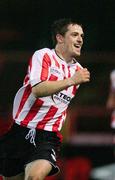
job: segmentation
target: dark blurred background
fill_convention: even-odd
[[[85,28],[85,42],[84,47],[85,51],[105,51],[109,52],[114,51],[114,44],[115,36],[114,38],[115,26],[114,27],[115,19],[115,14],[114,10],[115,8],[115,4],[114,0],[87,0],[83,1],[79,0],[70,0],[72,1],[60,0],[55,1],[53,0],[25,0],[21,1],[17,0],[0,0],[0,38],[2,42],[0,45],[1,49],[22,49],[33,50],[45,44],[49,45],[50,33],[50,26],[52,22],[56,19],[64,17],[70,17],[77,20],[82,23]]]
[[[62,158],[81,157],[85,157],[89,159],[91,163],[91,168],[108,164],[114,163],[112,137],[112,131],[110,124],[111,115],[106,108],[106,103],[108,96],[110,84],[110,73],[115,67],[115,1],[113,0],[63,0],[22,0],[24,1],[16,0],[0,0],[0,83],[0,113],[1,119],[8,119],[11,112],[12,114],[12,109],[13,99],[17,91],[22,84],[27,68],[27,64],[29,59],[35,50],[44,47],[52,47],[50,28],[53,21],[60,18],[70,17],[83,24],[85,36],[84,41],[84,45],[82,50],[82,54],[79,61],[83,66],[88,68],[91,73],[91,82],[80,87],[76,96],[72,102],[69,109],[69,115],[67,120],[73,123],[66,124],[63,130],[64,140],[62,154]]]

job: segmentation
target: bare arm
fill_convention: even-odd
[[[87,82],[89,82],[90,78],[90,74],[88,70],[85,68],[83,69],[82,69],[76,72],[75,73],[71,78],[63,79],[65,80],[51,81],[44,81],[38,84],[32,88],[32,91],[36,98],[37,97],[43,97],[51,95],[62,90],[66,89],[66,88],[71,86],[76,85]]]

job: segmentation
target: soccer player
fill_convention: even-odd
[[[80,56],[83,43],[83,38],[84,34],[82,26],[76,22],[72,21],[69,19],[61,19],[54,22],[52,26],[52,37],[54,45],[54,49],[44,48],[36,51],[33,55],[29,63],[27,75],[25,77],[23,85],[19,90],[16,95],[14,100],[13,109],[13,114],[14,124],[10,130],[0,141],[0,161],[3,165],[0,173],[5,177],[5,180],[44,180],[46,176],[53,175],[59,172],[59,168],[56,164],[56,159],[60,149],[61,141],[61,137],[60,131],[64,122],[66,115],[66,111],[69,104],[74,97],[80,84],[90,82],[90,73],[87,68],[83,68],[77,61],[77,58]]]

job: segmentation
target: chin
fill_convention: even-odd
[[[82,54],[79,52],[78,52],[74,55],[77,57],[78,57]]]

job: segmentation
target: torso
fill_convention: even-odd
[[[74,86],[68,88],[58,93],[55,93],[53,96],[49,96],[40,98],[35,98],[32,93],[31,90],[31,86],[32,86],[42,81],[47,80],[53,81],[56,80],[62,80],[64,79],[72,76],[76,70],[82,68],[80,64],[76,63],[69,65],[66,62],[62,60],[56,55],[54,50],[51,50],[47,48],[46,48],[35,52],[34,56],[30,62],[28,70],[28,73],[24,81],[24,85],[18,92],[15,98],[14,103],[13,116],[16,122],[17,123],[23,126],[26,126],[30,128],[35,128],[42,129],[50,131],[59,131],[61,128],[66,116],[66,111],[69,104],[72,98],[74,97],[78,87]]]

